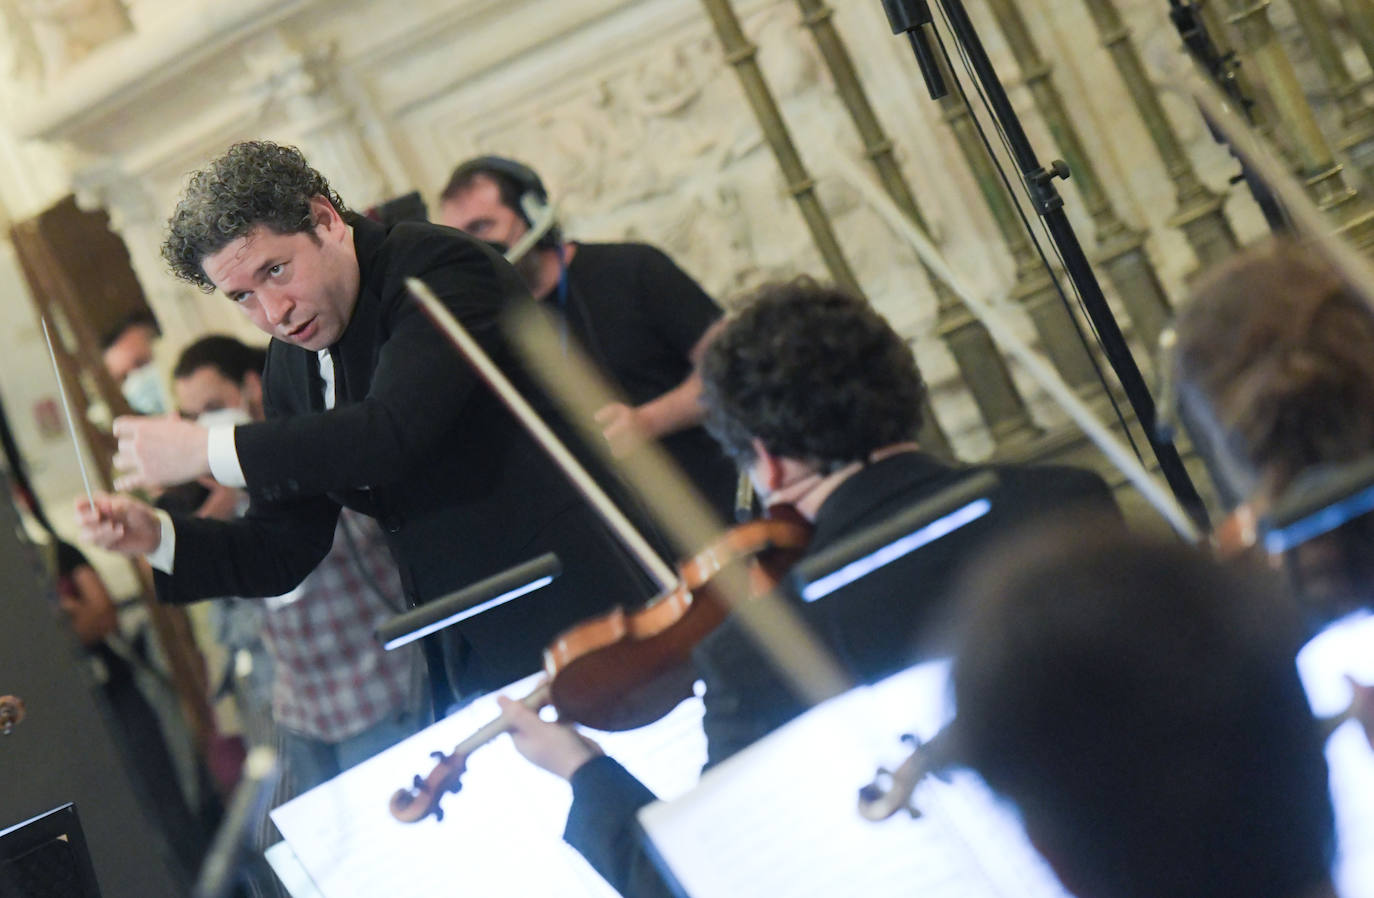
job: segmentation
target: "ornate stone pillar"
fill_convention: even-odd
[[[777,160],[789,192],[797,203],[819,252],[835,282],[858,294],[862,291],[833,231],[830,221],[817,196],[815,181],[806,170],[757,61],[757,46],[747,38],[729,0],[702,0],[724,50],[726,62],[734,69],[762,131]]]
[[[158,320],[168,345],[179,346],[211,329],[220,327],[220,321],[209,312],[206,298],[197,290],[176,280],[169,272],[161,254],[165,225],[171,209],[157,208],[145,184],[138,175],[127,173],[112,162],[85,167],[72,180],[78,205],[84,209],[104,209],[109,216],[111,229],[120,235],[130,256],[130,262],[148,303]]]
[[[1316,62],[1333,94],[1345,132],[1337,146],[1363,174],[1367,180],[1374,176],[1374,110],[1365,103],[1360,86],[1350,72],[1336,43],[1323,10],[1314,0],[1290,0],[1293,11]]]
[[[1341,0],[1341,6],[1349,21],[1351,29],[1369,65],[1374,69],[1374,3],[1369,0]]]
[[[1155,88],[1145,73],[1138,53],[1114,0],[1085,0],[1104,47],[1111,56],[1176,189],[1176,212],[1168,223],[1182,230],[1202,268],[1210,267],[1235,251],[1238,241],[1222,209],[1224,197],[1213,193],[1202,184],[1162,106]]]
[[[780,111],[758,64],[756,45],[747,38],[729,0],[702,0],[722,45],[726,60],[735,71],[762,131],[774,154],[790,193],[798,204],[815,243],[834,281],[858,295],[864,295],[835,235],[829,219],[817,196],[815,183],[802,162]],[[925,447],[936,454],[952,459],[953,451],[948,438],[940,427],[927,396],[923,417],[925,423],[919,438]]]
[[[1168,301],[1158,276],[1144,249],[1144,233],[1129,227],[1115,212],[1060,95],[1051,79],[1052,65],[1042,57],[1014,0],[987,0],[1010,47],[1033,98],[1070,170],[1073,181],[1095,226],[1098,247],[1097,262],[1103,266],[1125,305],[1138,335],[1151,346],[1170,316]]]
[[[1267,87],[1277,116],[1276,133],[1297,159],[1301,174],[1316,205],[1333,216],[1341,231],[1358,247],[1366,251],[1374,250],[1374,212],[1357,192],[1346,183],[1342,170],[1318,125],[1293,68],[1268,17],[1268,0],[1226,0],[1226,6],[1254,71]]]
[[[1014,199],[1007,191],[980,138],[958,82],[946,67],[943,72],[950,92],[939,100],[942,118],[951,129],[1015,264],[1016,278],[1009,297],[1024,307],[1034,326],[1043,349],[1066,382],[1087,398],[1099,395],[1100,382],[1091,356],[1083,344],[1074,316],[1063,304],[1053,281],[1043,267],[1022,225]]]
[[[926,274],[937,299],[937,331],[957,363],[961,376],[1002,455],[1009,454],[1041,434],[1039,428],[1034,424],[1004,362],[985,327],[963,307],[949,287],[926,268]],[[913,194],[895,159],[892,143],[878,121],[843,40],[833,24],[833,9],[822,0],[798,0],[804,24],[811,30],[843,100],[883,186],[896,204],[922,231],[930,232]]]
[[[352,106],[343,99],[334,76],[331,52],[298,47],[279,31],[269,31],[254,39],[244,50],[244,62],[249,74],[240,87],[261,105],[263,121],[281,123],[274,130],[276,138],[298,145],[311,164],[327,177],[348,206],[359,211],[393,196],[400,186],[389,182],[365,145]]]

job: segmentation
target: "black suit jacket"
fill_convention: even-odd
[[[174,574],[158,577],[159,597],[172,603],[222,595],[263,596],[284,593],[302,580],[329,550],[340,504],[372,516],[384,527],[410,601],[425,602],[548,550],[559,554],[565,572],[553,585],[460,625],[464,648],[450,659],[451,671],[465,692],[494,688],[539,668],[541,648],[561,629],[613,604],[633,604],[646,594],[645,582],[561,474],[410,299],[403,279],[419,276],[501,364],[508,361],[495,325],[512,298],[528,296],[513,270],[490,248],[451,229],[407,221],[389,229],[360,218],[352,223],[362,282],[356,308],[340,340],[330,348],[336,379],[336,408],[325,411],[316,353],[275,340],[270,344],[263,385],[268,421],[236,428],[236,446],[252,503],[246,518],[231,523],[177,517]]]
[[[1023,526],[1080,508],[1102,513],[1109,522],[1121,520],[1106,483],[1092,472],[1063,467],[951,466],[918,452],[898,454],[870,465],[845,480],[819,509],[808,553],[820,552],[847,536],[888,519],[979,470],[994,470],[1000,479],[991,511],[984,517],[812,604],[790,597],[798,611],[858,682],[873,682],[944,649],[941,637],[949,602],[948,590],[960,571]],[[694,657],[706,685],[704,726],[708,742],[708,767],[771,732],[806,709],[735,619],[729,619],[699,645]],[[611,758],[598,758],[577,771],[572,778],[574,800],[563,836],[622,894],[636,898],[671,894],[644,850],[635,812],[655,797]]]

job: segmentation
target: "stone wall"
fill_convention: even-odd
[[[568,233],[591,240],[638,239],[660,244],[722,299],[768,278],[826,273],[705,14],[696,0],[455,0],[385,4],[379,0],[199,0],[0,0],[6,39],[0,49],[0,221],[30,216],[72,190],[84,205],[107,207],[166,332],[161,361],[170,364],[180,346],[209,329],[253,335],[231,304],[176,283],[163,271],[157,244],[184,174],[236,139],[259,136],[298,143],[356,208],[417,188],[431,205],[454,162],[481,151],[516,156],[542,172],[559,200]],[[935,396],[938,415],[961,457],[987,456],[993,444],[934,330],[936,300],[912,254],[850,187],[829,173],[834,153],[862,162],[861,146],[793,0],[737,0],[737,8],[852,265],[867,294],[912,341]],[[906,43],[891,36],[878,0],[832,0],[836,20],[938,242],[962,275],[987,296],[1005,296],[1014,278],[1012,262],[938,109],[926,96]],[[1173,188],[1079,0],[1023,0],[1019,4],[1123,219],[1148,231],[1147,250],[1174,298],[1195,263],[1186,243],[1165,224],[1174,210]],[[1224,193],[1233,165],[1186,102],[1167,96],[1164,105],[1207,185]],[[1010,53],[982,3],[973,2],[974,17],[1044,160],[1059,153],[1032,106]],[[1118,0],[1145,58],[1175,52],[1178,40],[1157,0]],[[0,342],[30,346],[38,332],[21,286],[8,277],[0,287],[7,328]],[[16,420],[45,387],[26,375],[0,377]],[[1064,418],[1019,371],[1013,372],[1041,425],[1059,427]],[[1262,230],[1250,199],[1236,192],[1227,208],[1243,240]],[[1065,189],[1071,213],[1090,249],[1093,232],[1069,180]]]

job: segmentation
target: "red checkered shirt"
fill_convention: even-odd
[[[272,708],[276,722],[304,735],[331,743],[340,742],[409,707],[411,701],[413,646],[390,652],[383,651],[373,635],[380,622],[405,609],[398,572],[379,528],[372,519],[345,509],[341,512],[333,546],[321,563],[296,589],[280,597],[267,600],[263,639],[275,662]]]

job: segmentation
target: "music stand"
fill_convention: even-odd
[[[50,811],[0,831],[0,898],[101,898],[93,866],[74,803],[69,802]]]

